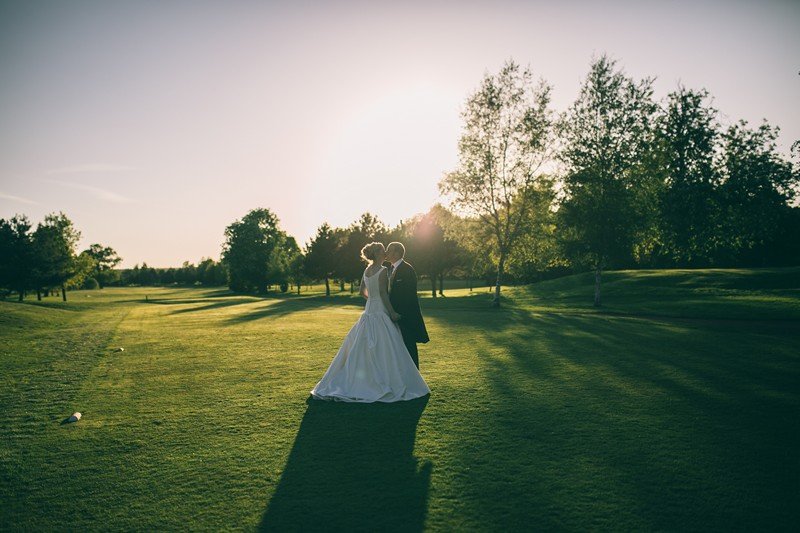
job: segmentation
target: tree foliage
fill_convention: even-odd
[[[449,196],[455,209],[482,222],[491,238],[496,258],[497,280],[493,304],[499,305],[505,262],[520,235],[534,206],[526,200],[531,196],[524,193],[537,183],[543,167],[551,159],[553,146],[553,116],[549,107],[551,87],[542,79],[534,86],[532,72],[509,60],[496,75],[486,74],[477,90],[469,96],[462,112],[463,130],[458,143],[459,160],[457,168],[444,176],[439,185],[442,193]]]
[[[717,110],[705,102],[710,98],[706,90],[692,90],[680,87],[668,95],[666,105],[657,122],[659,139],[662,144],[664,169],[666,181],[660,209],[662,234],[660,255],[665,256],[668,264],[683,266],[707,266],[713,264],[718,251],[724,245],[720,240],[720,211],[722,207],[717,190],[720,178],[715,162],[716,150],[720,135],[719,126],[716,120]]]
[[[637,82],[625,75],[609,57],[603,56],[593,62],[577,99],[562,117],[558,128],[562,144],[560,158],[566,169],[563,181],[564,198],[559,209],[559,223],[564,225],[563,241],[574,260],[589,263],[596,272],[595,305],[600,305],[600,277],[602,269],[608,266],[618,266],[633,263],[637,243],[646,242],[647,233],[653,229],[659,189],[658,165],[655,135],[655,120],[658,106],[652,99],[652,78]]]
[[[230,288],[235,291],[264,293],[270,285],[286,281],[290,254],[286,233],[280,230],[278,218],[268,209],[258,208],[250,211],[240,220],[234,222],[225,229],[226,238],[223,248],[222,259],[228,267]]]
[[[22,301],[25,291],[33,286],[34,280],[32,269],[34,261],[34,254],[33,245],[30,233],[31,223],[25,215],[16,215],[9,219],[0,219],[0,287],[12,289],[17,291],[19,300]]]
[[[444,288],[441,283],[445,275],[454,273],[455,269],[465,263],[467,251],[448,229],[453,227],[455,215],[439,204],[435,204],[428,212],[412,221],[407,229],[408,235],[407,254],[411,257],[417,272],[426,274],[430,280],[432,297],[437,297],[437,279],[440,283],[438,289],[439,296],[444,294]]]
[[[98,283],[99,287],[102,288],[106,285],[115,283],[119,278],[119,273],[115,268],[122,260],[114,249],[110,247],[97,244],[93,244],[81,253],[88,256],[93,262],[92,267],[88,275],[95,279]]]
[[[330,280],[334,275],[336,268],[336,261],[337,251],[340,245],[338,234],[327,223],[323,223],[318,229],[314,238],[306,245],[305,266],[306,273],[313,278],[324,280],[326,288],[326,296],[330,296]]]

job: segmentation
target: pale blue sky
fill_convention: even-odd
[[[207,256],[218,258],[225,226],[254,207],[268,207],[279,215],[283,228],[304,244],[322,222],[345,226],[369,210],[393,226],[436,202],[438,178],[455,165],[460,106],[487,70],[494,71],[511,56],[554,85],[553,107],[562,112],[575,97],[592,57],[607,52],[633,77],[656,76],[656,97],[663,97],[678,84],[710,90],[724,122],[743,118],[757,124],[763,117],[782,128],[781,148],[785,150],[800,136],[800,2],[779,1],[409,2],[352,1],[298,2],[148,2],[23,1],[0,3],[0,218],[23,212],[37,222],[48,212],[64,210],[83,232],[83,246],[96,241],[116,248],[128,266],[143,262],[164,267]]]

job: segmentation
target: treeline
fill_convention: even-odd
[[[574,270],[592,269],[595,274],[595,304],[599,306],[601,273],[606,268],[779,266],[800,264],[800,210],[797,206],[800,165],[797,160],[800,143],[794,142],[789,159],[776,149],[779,129],[765,122],[753,128],[741,120],[727,125],[720,122],[708,91],[679,87],[660,102],[653,98],[653,78],[635,80],[624,73],[613,60],[603,56],[593,61],[575,102],[560,115],[550,109],[550,85],[544,80],[534,82],[532,73],[509,60],[497,74],[487,74],[463,107],[458,166],[441,180],[440,189],[457,211],[475,222],[473,228],[477,243],[484,243],[497,271],[495,303],[499,305],[500,286],[508,267],[525,280],[559,264]]]
[[[113,268],[122,260],[113,249],[94,243],[86,250],[76,253],[76,247],[81,235],[64,213],[51,213],[34,229],[27,216],[17,215],[9,219],[0,219],[0,292],[16,291],[21,302],[27,292],[35,291],[38,299],[59,291],[65,302],[67,288],[96,288],[113,283],[119,279],[119,272]]]
[[[427,213],[404,222],[391,229],[373,215],[365,212],[356,222],[345,228],[334,228],[326,223],[319,227],[315,235],[302,251],[293,238],[280,229],[277,217],[267,208],[255,209],[226,228],[226,241],[223,247],[222,261],[227,267],[231,290],[246,292],[265,292],[274,286],[285,293],[292,285],[299,292],[303,284],[318,280],[324,282],[327,296],[331,294],[331,284],[338,285],[340,292],[348,289],[352,292],[359,282],[365,266],[360,258],[360,250],[367,243],[377,240],[386,244],[395,240],[404,242],[408,256],[419,273],[429,279],[432,295],[441,294],[445,275],[474,279],[491,272],[491,262],[472,254],[459,240],[455,234],[446,232],[445,227],[455,230],[456,216],[437,204]]]
[[[100,289],[106,286],[128,286],[135,285],[148,286],[181,285],[227,286],[228,282],[227,265],[209,258],[203,258],[197,265],[187,262],[176,268],[152,268],[143,263],[128,269],[115,268],[123,260],[113,248],[95,243],[79,253],[76,248],[81,235],[72,222],[64,213],[51,213],[35,229],[25,215],[17,215],[9,219],[0,219],[0,296],[5,297],[13,291],[21,302],[27,293],[35,292],[38,300],[57,292],[66,302],[68,289]]]
[[[187,261],[180,267],[156,268],[143,263],[140,267],[137,263],[133,268],[118,270],[115,282],[108,285],[127,286],[137,285],[144,286],[187,285],[224,286],[228,284],[227,267],[222,263],[209,258],[204,258],[196,265]]]
[[[433,296],[441,292],[445,276],[483,282],[493,277],[495,305],[499,305],[502,283],[528,282],[572,272],[595,272],[595,305],[600,305],[601,274],[606,269],[635,268],[788,266],[800,264],[800,208],[797,204],[800,181],[800,142],[795,142],[788,157],[777,150],[778,129],[765,122],[753,128],[745,121],[723,124],[707,90],[678,87],[659,102],[653,98],[653,78],[636,80],[626,75],[613,61],[604,55],[592,62],[575,101],[562,114],[550,109],[550,85],[510,60],[495,74],[486,74],[463,107],[458,165],[438,183],[447,207],[437,204],[430,211],[389,228],[369,212],[344,229],[323,224],[303,248],[279,226],[278,218],[267,208],[254,209],[227,227],[220,262],[209,259],[175,269],[155,269],[145,266],[120,271],[113,268],[119,261],[112,249],[96,245],[78,255],[72,251],[78,235],[64,214],[50,215],[33,232],[25,216],[0,221],[0,287],[23,291],[92,284],[227,284],[233,291],[261,293],[274,289],[284,291],[318,280],[343,290],[358,283],[363,269],[358,252],[367,242],[400,240],[418,273],[429,281]]]
[[[465,102],[457,168],[445,174],[438,186],[451,209],[436,206],[427,214],[390,229],[368,213],[347,229],[322,225],[303,251],[278,228],[276,218],[266,209],[255,210],[231,227],[226,247],[233,289],[248,290],[305,278],[324,280],[328,294],[331,280],[356,283],[362,270],[357,251],[370,240],[403,240],[418,271],[430,279],[434,296],[437,281],[448,275],[482,279],[494,275],[494,305],[499,305],[501,284],[511,281],[528,282],[565,273],[592,270],[595,275],[595,305],[600,305],[601,271],[611,268],[740,267],[800,265],[800,209],[797,205],[800,165],[797,160],[800,143],[794,143],[789,159],[776,149],[779,130],[765,122],[754,128],[744,121],[723,125],[707,91],[679,87],[660,102],[653,98],[653,79],[634,80],[604,56],[593,61],[575,102],[560,115],[550,108],[551,87],[544,80],[534,81],[532,73],[509,60],[497,74],[487,74]]]

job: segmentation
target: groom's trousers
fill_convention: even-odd
[[[414,332],[407,330],[401,326],[401,332],[403,340],[414,363],[419,370],[418,350]]]

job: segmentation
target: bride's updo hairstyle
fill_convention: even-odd
[[[371,242],[364,246],[361,250],[361,259],[368,262],[374,262],[379,255],[385,253],[385,249],[384,245],[380,242]]]

